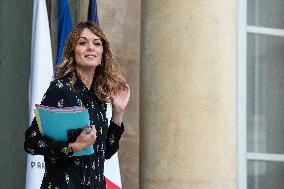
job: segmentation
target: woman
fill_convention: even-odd
[[[76,25],[66,41],[62,61],[55,74],[55,80],[50,85],[42,100],[42,105],[57,107],[85,106],[89,110],[91,129],[89,135],[86,128],[80,133],[75,142],[70,142],[55,141],[40,134],[35,118],[27,130],[25,136],[25,152],[35,155],[37,154],[44,155],[45,163],[45,172],[41,187],[43,189],[51,188],[64,189],[77,189],[81,188],[96,189],[106,189],[104,174],[104,161],[112,156],[118,150],[119,144],[119,140],[124,130],[122,122],[124,111],[128,103],[130,95],[129,85],[127,85],[120,68],[116,62],[110,49],[110,45],[103,31],[94,24],[90,22],[83,22]],[[73,153],[84,149],[92,144],[95,152],[93,155],[77,157],[71,156]],[[106,104],[110,99],[112,103],[112,119],[108,127],[106,116]]]

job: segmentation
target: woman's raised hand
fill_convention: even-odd
[[[129,101],[130,95],[130,89],[128,84],[126,82],[125,84],[121,86],[120,91],[119,91],[111,96],[112,104],[112,118],[115,123],[119,125],[121,124],[124,111]]]

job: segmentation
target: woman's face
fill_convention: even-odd
[[[101,39],[97,36],[90,30],[86,27],[82,32],[78,41],[76,45],[75,46],[74,53],[76,65],[79,69],[90,69],[94,68],[94,69],[101,63],[103,51],[103,47]]]

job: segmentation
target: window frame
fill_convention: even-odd
[[[247,151],[247,93],[247,34],[258,34],[272,36],[277,36],[284,37],[284,29],[270,28],[266,27],[247,25],[247,0],[238,0],[238,8],[237,25],[238,29],[237,34],[237,94],[237,133],[237,144],[238,148],[237,153],[237,161],[238,165],[237,170],[237,189],[247,189],[247,161],[249,160],[271,162],[284,162],[284,154],[255,153],[251,153]]]

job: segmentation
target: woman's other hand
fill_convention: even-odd
[[[84,129],[78,137],[77,136],[76,142],[72,143],[69,144],[69,147],[73,153],[74,152],[80,151],[84,149],[85,149],[91,145],[93,145],[96,139],[96,130],[95,125],[91,125],[93,126],[88,126],[84,128]],[[89,133],[89,131],[91,127],[91,131]]]

